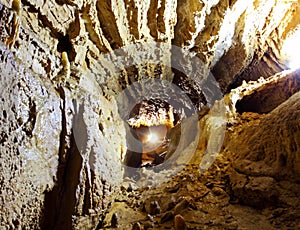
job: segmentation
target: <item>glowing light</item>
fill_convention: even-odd
[[[150,133],[147,138],[147,141],[151,143],[155,143],[159,141],[159,137],[155,134],[154,133]]]
[[[295,69],[300,68],[300,27],[298,27],[298,29],[285,40],[282,48],[283,54],[284,55],[287,62],[287,64],[291,69]]]

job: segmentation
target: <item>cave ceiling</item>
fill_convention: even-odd
[[[102,73],[101,55],[131,44],[141,44],[149,42],[160,42],[170,45],[155,58],[166,63],[175,60],[170,51],[170,46],[177,46],[184,49],[201,60],[204,66],[210,69],[218,82],[223,93],[227,92],[231,89],[241,85],[242,81],[256,80],[261,77],[267,78],[280,71],[288,69],[291,61],[284,50],[284,41],[291,36],[298,27],[299,21],[299,1],[291,1],[241,1],[191,1],[187,0],[131,1],[37,1],[23,0],[25,1],[4,1],[3,4],[15,11],[15,28],[11,31],[7,31],[9,38],[5,42],[11,46],[17,46],[15,34],[24,30],[31,34],[35,34],[41,45],[47,47],[54,56],[59,57],[61,53],[66,52],[68,61],[75,66],[82,66],[96,74]],[[119,78],[118,83],[123,88],[127,85],[143,77],[174,78],[175,83],[182,80],[179,74],[165,66],[153,65],[145,63],[139,63],[124,67],[123,76]],[[32,68],[38,69],[42,74],[48,74],[47,66],[55,64],[49,58],[46,65],[37,62]],[[127,54],[128,61],[134,56],[134,52]],[[189,64],[181,62],[183,66]]]

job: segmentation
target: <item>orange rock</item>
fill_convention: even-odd
[[[184,218],[180,215],[176,215],[174,219],[174,226],[175,230],[186,230],[187,228]]]

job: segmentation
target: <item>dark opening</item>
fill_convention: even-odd
[[[241,100],[237,101],[236,106],[237,112],[241,113],[246,112],[253,112],[262,114],[270,112],[289,98],[296,93],[300,91],[300,69],[292,73],[288,74],[285,76],[277,79],[276,81],[268,83],[256,90],[251,94],[243,97]]]
[[[74,52],[73,47],[68,34],[66,35],[64,35],[60,34],[58,39],[57,50],[58,52],[63,53],[61,52],[66,52],[70,61],[74,61],[75,59],[75,50]]]

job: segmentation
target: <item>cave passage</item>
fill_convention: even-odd
[[[162,164],[165,160],[171,140],[168,136],[170,131],[178,124],[180,123],[178,115],[173,110],[172,106],[167,103],[162,101],[159,99],[151,99],[149,100],[145,100],[135,106],[131,112],[128,121],[128,126],[126,134],[127,146],[127,151],[124,160],[124,165],[129,167],[125,171],[125,176],[132,177],[136,179],[138,178],[138,170],[143,167],[150,168],[157,165]]]
[[[148,167],[159,164],[163,163],[165,156],[167,152],[169,143],[170,141],[167,137],[168,126],[163,125],[159,125],[157,126],[141,126],[138,128],[132,128],[132,134],[136,138],[133,142],[137,142],[140,144],[140,148],[136,151],[128,150],[126,156],[126,165],[133,167]],[[137,157],[132,157],[132,155],[137,155]],[[135,146],[139,145],[135,143]]]
[[[283,72],[278,74],[278,76],[274,76],[271,80],[255,90],[250,94],[245,96],[236,102],[236,110],[241,114],[244,112],[253,112],[261,114],[265,114],[270,112],[292,96],[293,95],[300,91],[300,69],[290,72]]]

